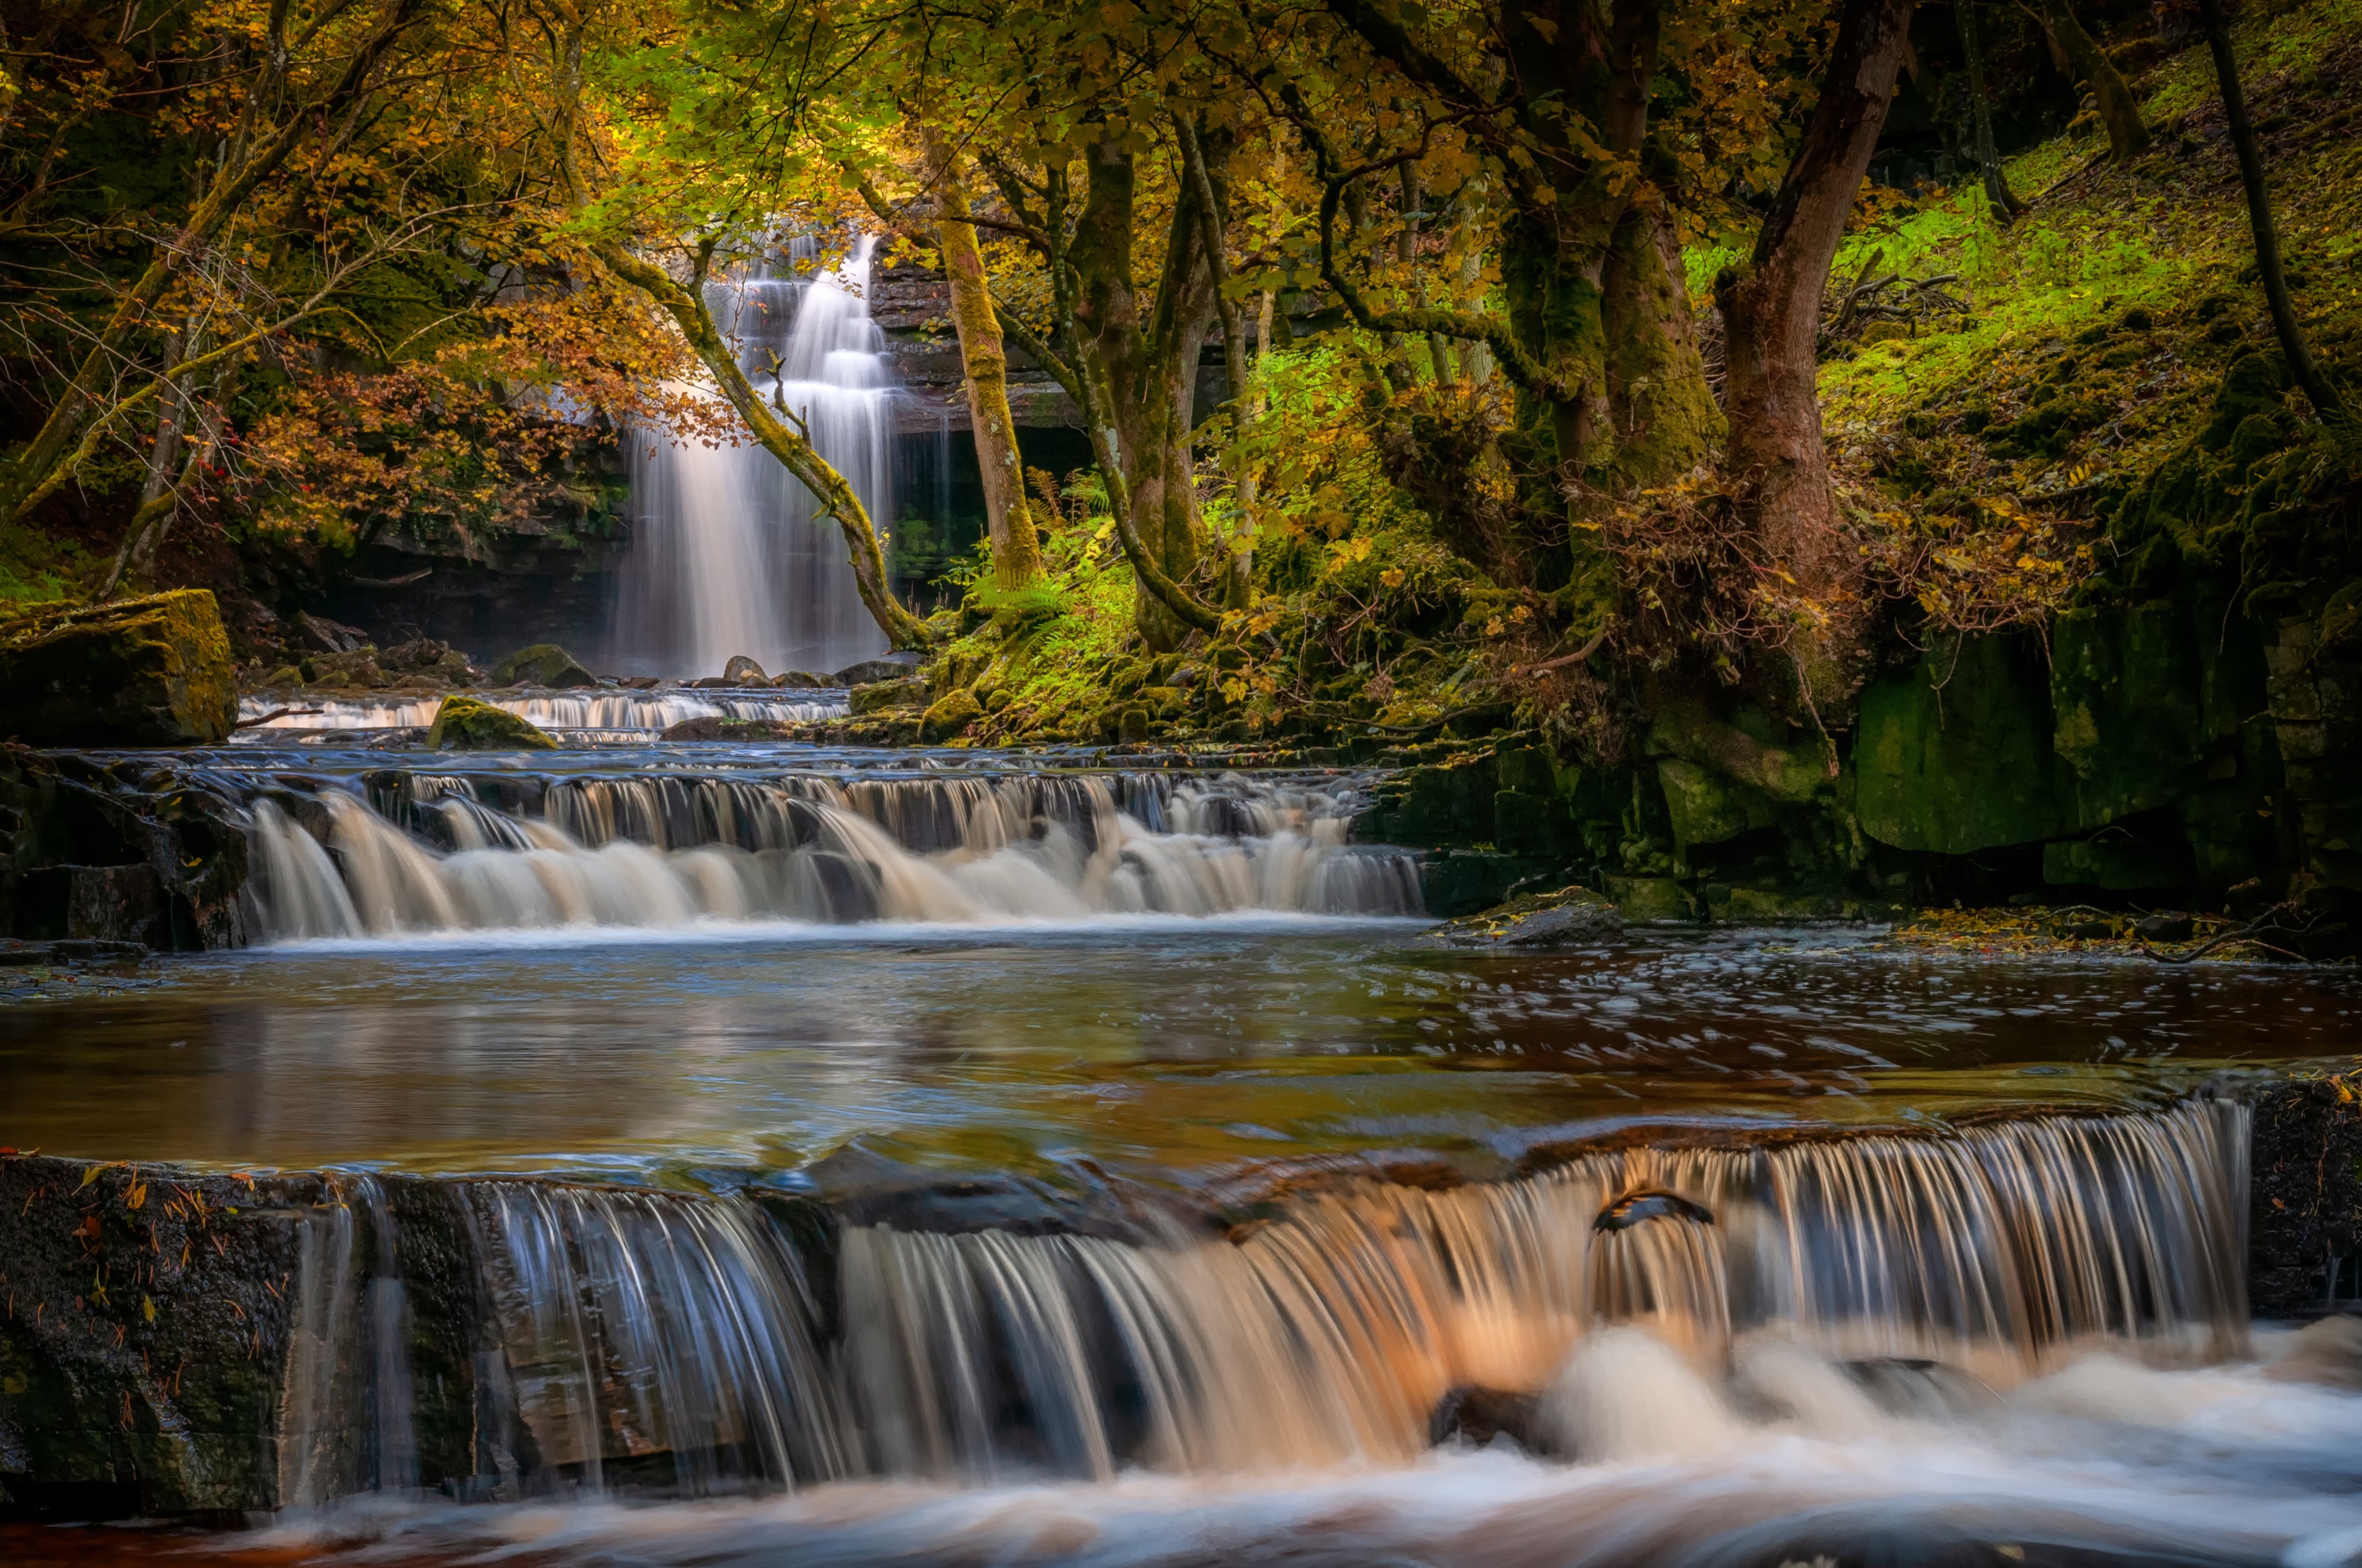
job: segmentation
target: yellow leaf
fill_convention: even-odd
[[[1386,569],[1380,573],[1380,580],[1383,585],[1390,589],[1400,588],[1406,580],[1406,574],[1401,569]]]
[[[151,1297],[143,1296],[142,1305],[143,1318],[151,1324],[157,1317],[157,1309]]]

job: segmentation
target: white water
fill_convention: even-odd
[[[487,805],[469,777],[401,774],[379,809],[341,789],[257,799],[252,808],[258,927],[274,940],[381,938],[414,933],[594,927],[664,928],[744,922],[993,923],[1144,913],[1209,916],[1255,911],[1349,915],[1403,915],[1419,911],[1416,862],[1403,852],[1347,845],[1352,790],[1228,778],[1217,781],[1038,776],[851,780],[813,774],[766,779],[654,776],[550,781],[529,813]]]
[[[719,674],[733,655],[746,654],[768,669],[829,672],[887,651],[887,641],[860,602],[843,536],[834,523],[817,516],[811,497],[767,450],[754,444],[710,446],[644,431],[631,455],[635,533],[605,655],[613,669],[645,675]],[[874,237],[864,236],[840,271],[797,276],[756,276],[709,286],[708,299],[758,392],[782,402],[807,423],[815,448],[848,480],[881,531],[891,525],[896,397],[882,334],[869,316],[866,297]],[[811,259],[811,243],[800,242],[795,255]]]
[[[842,716],[847,710],[844,698],[833,694],[787,698],[752,695],[743,690],[693,695],[671,690],[658,692],[603,692],[596,695],[505,697],[491,692],[470,693],[487,703],[523,717],[546,730],[645,736],[687,720],[703,717],[800,722]],[[282,739],[289,734],[422,728],[431,725],[443,698],[439,695],[412,699],[287,701],[248,696],[240,700],[239,720],[249,723],[235,739]]]
[[[936,1235],[855,1227],[827,1251],[833,1309],[818,1307],[783,1231],[752,1201],[458,1183],[480,1223],[505,1374],[486,1414],[520,1422],[541,1473],[501,1472],[496,1496],[600,1489],[607,1468],[669,1458],[672,1492],[702,1495],[734,1475],[801,1491],[624,1510],[601,1504],[345,1512],[286,1531],[288,1545],[394,1540],[435,1562],[493,1556],[673,1564],[1063,1562],[1169,1568],[1204,1563],[1730,1564],[2110,1561],[2345,1564],[2362,1545],[2362,1341],[2346,1320],[2248,1342],[2239,1260],[2246,1115],[2237,1106],[2200,1103],[2166,1115],[2034,1121],[1948,1137],[1856,1139],[1762,1151],[1611,1151],[1532,1180],[1440,1193],[1363,1185],[1293,1203],[1243,1238]],[[1473,1380],[1538,1397],[1530,1434],[1559,1457],[1529,1456],[1508,1440],[1423,1452],[1434,1397]],[[1637,1191],[1677,1192],[1691,1204],[1604,1231],[1597,1221]],[[1650,1231],[1703,1231],[1706,1245],[1626,1249]]]

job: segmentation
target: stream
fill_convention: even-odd
[[[406,710],[257,726],[232,746],[144,758],[246,812],[253,863],[246,950],[174,956],[0,1008],[0,1139],[47,1154],[315,1184],[288,1202],[287,1347],[264,1469],[279,1512],[259,1534],[0,1528],[0,1557],[46,1562],[1440,1564],[2346,1563],[2362,1551],[2362,1348],[2346,1326],[2249,1320],[2247,1088],[2307,1064],[2351,1062],[2362,989],[2351,970],[1926,952],[1878,929],[1652,930],[1564,951],[1468,951],[1434,941],[1413,853],[1353,840],[1374,776],[1355,769],[1191,770],[1075,754],[899,753],[656,740],[696,693],[580,699],[561,752],[424,755]]]

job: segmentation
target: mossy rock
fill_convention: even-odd
[[[434,750],[557,749],[557,741],[525,719],[480,700],[453,694],[444,700],[428,732],[425,744]]]
[[[1428,934],[1427,942],[1448,946],[1522,948],[1584,945],[1613,940],[1622,935],[1624,922],[1615,904],[1602,895],[1576,886],[1551,892],[1519,897],[1474,915],[1451,921]]]
[[[1689,890],[1677,881],[1667,878],[1609,878],[1606,887],[1624,922],[1642,923],[1687,922],[1697,920],[1698,907]]]
[[[922,678],[908,677],[853,686],[849,699],[851,712],[855,715],[866,715],[899,709],[925,706],[927,699],[927,683]]]
[[[2174,801],[2188,790],[2187,774],[2205,752],[2201,653],[2189,612],[2174,601],[2157,601],[2125,611],[2082,610],[2060,618],[2052,634],[2051,701],[2054,716],[2053,750],[2068,767],[2075,808],[2073,826],[2091,828]]]
[[[598,679],[560,646],[545,643],[519,649],[496,665],[491,676],[494,686],[527,685],[561,689],[597,686]]]
[[[2000,845],[2039,842],[2069,829],[2070,813],[2056,783],[2048,683],[2038,646],[2030,638],[2004,635],[1940,641],[1906,670],[1871,681],[1860,701],[1854,753],[1857,820],[1868,836],[1898,848],[1959,856]]]
[[[215,744],[227,737],[236,721],[236,668],[215,597],[209,590],[191,589],[97,605],[46,608],[0,623],[0,734],[43,745],[163,745]]]
[[[983,707],[971,690],[957,687],[926,709],[922,721],[921,739],[929,744],[939,743],[959,735],[983,712]]]
[[[1772,825],[1775,820],[1773,802],[1762,790],[1693,763],[1671,756],[1658,760],[1658,771],[1677,845],[1685,849],[1690,845],[1723,843],[1754,830]]]

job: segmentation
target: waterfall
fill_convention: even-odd
[[[791,698],[728,691],[703,693],[625,691],[522,697],[483,693],[481,700],[572,740],[647,740],[655,733],[690,719],[711,717],[781,722],[803,722],[842,716],[848,711],[842,693],[816,692]],[[233,736],[233,743],[281,742],[292,736],[325,734],[347,740],[349,732],[424,729],[432,724],[442,700],[440,694],[418,698],[286,701],[248,696],[240,700],[239,720],[245,726]]]
[[[770,670],[833,671],[886,651],[886,639],[859,601],[844,543],[835,523],[818,515],[811,495],[758,445],[714,445],[646,431],[635,433],[631,471],[635,533],[606,654],[613,668],[635,675],[717,674],[730,657],[745,653]],[[815,449],[847,479],[881,531],[893,521],[892,471],[897,400],[881,331],[870,318],[866,298],[875,237],[863,236],[840,270],[779,276],[767,264],[750,276],[707,285],[707,302],[758,392],[779,399],[807,423]],[[812,241],[791,246],[789,262],[818,259]]]
[[[2231,1102],[2194,1102],[2166,1113],[2029,1120],[1933,1137],[1861,1136],[1772,1147],[1606,1150],[1525,1180],[1433,1191],[1365,1182],[1286,1200],[1273,1217],[1224,1236],[1180,1230],[1144,1240],[833,1226],[806,1203],[792,1225],[759,1201],[501,1180],[455,1182],[496,1350],[476,1358],[478,1427],[516,1433],[503,1485],[699,1492],[869,1474],[979,1483],[1040,1474],[1106,1479],[1131,1466],[1201,1474],[1409,1457],[1427,1446],[1438,1401],[1471,1384],[1535,1398],[1540,1433],[1582,1458],[1623,1458],[1705,1442],[1736,1419],[1704,1386],[1736,1373],[1752,1408],[1796,1415],[1987,1399],[2098,1345],[2182,1365],[2243,1354],[2246,1110]],[[373,1400],[356,1304],[391,1301],[362,1276],[396,1267],[394,1243],[358,1244],[350,1208],[326,1209],[306,1241],[281,1448],[289,1501],[414,1483],[417,1446],[391,1427],[409,1408],[388,1394],[399,1363],[379,1354]],[[1649,1408],[1693,1385],[1709,1421]],[[408,1324],[397,1303],[371,1306],[373,1322]],[[387,1235],[381,1201],[364,1225]],[[480,1446],[454,1462],[486,1467]]]
[[[1176,778],[1165,774],[849,778],[816,773],[764,778],[666,775],[539,779],[387,772],[372,776],[371,798],[331,787],[308,793],[274,781],[253,804],[254,894],[259,928],[275,940],[577,926],[677,927],[704,922],[788,921],[803,922],[1072,921],[1106,913],[1209,916],[1252,911],[1399,917],[1420,911],[1416,857],[1402,851],[1346,842],[1361,786],[1355,779]]]

